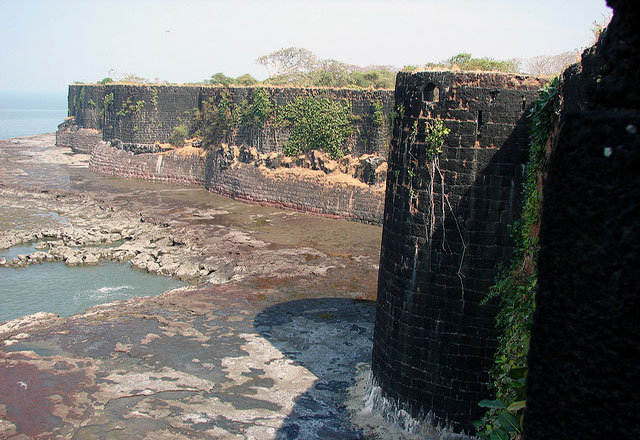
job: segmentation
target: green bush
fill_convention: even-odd
[[[245,86],[249,86],[253,85],[258,84],[259,81],[252,77],[250,74],[246,73],[238,77],[234,80],[231,83]]]
[[[225,88],[218,97],[213,97],[203,102],[201,109],[194,112],[196,134],[202,137],[203,141],[207,144],[212,144],[227,143],[231,140],[235,124],[233,112],[233,107],[229,91]]]
[[[433,160],[438,155],[442,153],[444,143],[446,136],[450,133],[450,129],[446,127],[441,119],[433,119],[426,124],[425,131],[425,142],[427,146],[427,156],[429,160]]]
[[[361,88],[389,89],[393,89],[395,86],[396,71],[381,69],[375,69],[373,70],[355,71],[349,74],[349,85],[355,86]]]
[[[518,72],[518,60],[496,60],[488,57],[478,58],[473,58],[470,53],[460,53],[440,63],[431,63],[427,64],[426,68],[436,68],[459,69],[465,71],[488,71],[511,72]]]
[[[174,128],[171,135],[170,134],[169,142],[174,145],[179,147],[183,146],[188,135],[188,129],[184,123],[175,127]]]
[[[236,118],[245,128],[257,129],[261,129],[274,112],[274,105],[268,92],[262,88],[255,88],[249,100],[243,103]]]
[[[234,78],[226,76],[223,72],[219,72],[211,76],[211,78],[207,81],[212,85],[217,85],[228,86],[232,84],[234,80]]]
[[[292,156],[315,149],[326,151],[334,159],[342,157],[346,151],[346,143],[353,131],[353,115],[349,104],[344,101],[336,101],[328,98],[308,97],[298,97],[282,108],[278,116],[278,121],[281,126],[290,128],[290,136],[284,147],[284,151],[286,155]]]

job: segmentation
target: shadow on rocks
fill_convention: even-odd
[[[349,414],[344,405],[348,397],[348,387],[354,383],[357,363],[370,362],[375,311],[375,302],[340,298],[320,298],[285,302],[267,308],[258,314],[253,322],[256,330],[295,364],[306,368],[317,378],[312,387],[298,397],[293,409],[276,435],[277,439],[364,439],[363,433],[351,423]]]

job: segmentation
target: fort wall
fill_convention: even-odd
[[[415,416],[429,416],[434,424],[447,425],[451,430],[471,432],[471,421],[481,418],[483,411],[477,404],[481,399],[490,397],[486,388],[497,342],[497,331],[495,327],[496,305],[480,305],[494,279],[499,263],[508,261],[512,251],[508,227],[520,213],[519,195],[528,156],[528,121],[525,116],[543,82],[530,77],[493,73],[415,72],[398,74],[395,96],[396,121],[389,154],[372,369],[386,396],[397,401]],[[440,120],[448,130],[441,153],[433,158],[429,156],[429,141],[425,135],[434,120]]]
[[[177,86],[109,84],[103,84],[69,85],[69,116],[73,116],[79,128],[102,129],[104,141],[120,140],[123,148],[137,153],[157,151],[156,143],[167,143],[176,126],[194,127],[195,116],[207,100],[217,101],[223,93],[228,94],[232,106],[238,106],[251,98],[256,87]],[[346,146],[348,153],[355,155],[376,153],[386,157],[390,136],[388,128],[375,123],[373,118],[374,102],[379,101],[385,114],[390,113],[393,92],[389,90],[367,90],[287,87],[259,87],[267,92],[275,108],[282,107],[297,97],[311,96],[342,101],[349,104],[354,115],[353,133]],[[250,129],[239,126],[233,130],[231,144],[255,147],[261,152],[282,151],[284,144],[288,139],[288,128],[278,126],[273,115],[261,129]]]
[[[633,385],[640,376],[640,328],[637,315],[640,293],[637,264],[640,257],[639,233],[640,229],[640,112],[640,33],[637,25],[640,17],[636,2],[624,0],[608,0],[614,11],[613,20],[596,45],[583,53],[581,65],[565,71],[562,90],[564,106],[548,163],[548,176],[544,183],[538,263],[538,285],[528,361],[527,404],[524,423],[526,439],[640,439],[640,424],[636,421],[640,399]]]
[[[377,224],[381,223],[384,197],[376,169],[387,155],[390,132],[386,123],[374,122],[374,104],[381,104],[385,115],[391,112],[392,92],[387,90],[367,90],[279,87],[263,87],[276,110],[300,96],[327,98],[348,103],[354,116],[354,131],[346,146],[351,157],[374,157],[368,177],[357,179],[339,172],[332,174],[310,167],[306,158],[301,158],[302,165],[276,170],[277,166],[267,166],[241,160],[237,157],[228,158],[231,147],[210,146],[191,149],[187,155],[181,150],[165,150],[166,144],[177,125],[193,128],[204,103],[210,100],[218,101],[224,93],[229,97],[232,106],[239,106],[251,99],[256,87],[168,86],[115,84],[69,86],[69,119],[60,125],[57,135],[58,145],[71,147],[76,152],[92,153],[90,167],[96,171],[127,177],[200,184],[212,191],[240,200],[291,209],[328,216],[346,218]],[[288,138],[288,128],[279,126],[274,115],[260,129],[247,129],[237,124],[232,134],[231,146],[239,146],[255,155],[271,154],[269,162],[280,162],[283,148]]]

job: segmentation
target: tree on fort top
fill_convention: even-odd
[[[265,67],[269,76],[274,76],[291,75],[297,73],[306,73],[311,71],[315,66],[317,59],[315,55],[310,50],[303,48],[289,47],[268,54],[260,57],[255,61]]]

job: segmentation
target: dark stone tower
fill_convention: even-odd
[[[529,356],[529,374],[527,378],[527,408],[525,414],[525,438],[539,440],[585,439],[640,439],[638,384],[640,380],[640,281],[638,265],[640,261],[640,87],[640,10],[636,1],[608,0],[614,11],[612,22],[596,46],[583,53],[581,68],[573,68],[564,73],[564,108],[548,167],[548,177],[544,184],[538,271],[538,288]]]
[[[479,306],[495,276],[498,263],[508,260],[512,250],[507,226],[519,215],[519,196],[528,149],[528,122],[525,117],[528,107],[536,98],[542,82],[532,77],[493,73],[420,72],[415,74],[399,73],[397,80],[395,98],[395,128],[390,148],[372,366],[374,374],[386,396],[395,399],[415,416],[431,414],[434,423],[447,424],[451,430],[471,432],[471,422],[484,413],[476,404],[487,396],[486,387],[496,345],[495,305]],[[425,138],[426,127],[438,117],[450,131],[435,164],[429,160]]]

